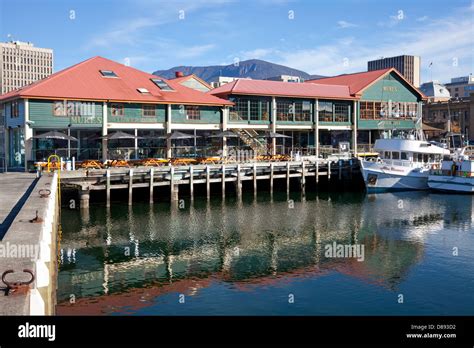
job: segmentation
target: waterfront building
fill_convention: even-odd
[[[389,68],[394,68],[398,70],[405,78],[407,80],[416,87],[420,87],[420,74],[421,60],[419,56],[405,55],[400,56],[383,58],[371,61],[368,62],[368,71],[379,70]]]
[[[474,92],[474,76],[471,74],[467,76],[452,78],[450,83],[444,84],[449,91],[452,97],[457,98],[464,98],[469,97],[470,93]]]
[[[0,97],[0,109],[4,115],[5,153],[9,168],[31,168],[34,161],[44,160],[52,153],[77,160],[122,158],[135,159],[154,157],[212,156],[226,154],[232,149],[250,151],[255,154],[305,154],[319,156],[338,148],[342,143],[349,144],[352,152],[365,151],[385,132],[392,130],[413,130],[421,127],[421,102],[425,97],[398,72],[393,68],[376,71],[344,75],[299,83],[245,79],[238,79],[204,93],[207,84],[193,75],[167,80],[101,57],[94,57],[64,70],[38,82]],[[51,130],[59,130],[78,140],[41,139],[37,137]],[[137,138],[112,141],[103,138],[115,130],[121,130]],[[167,138],[176,129],[195,136],[191,139],[173,140]],[[222,131],[233,131],[237,136],[224,138],[211,136]],[[284,139],[266,138],[270,131],[290,136]]]
[[[184,86],[190,88],[197,90],[201,92],[207,92],[211,90],[212,86],[194,74],[187,75],[185,76],[182,71],[179,71],[175,72],[175,78],[171,80],[179,83]]]
[[[5,144],[8,166],[13,168],[30,167],[33,161],[46,159],[50,154],[55,152],[64,157],[74,157],[78,160],[89,159],[104,159],[115,156],[128,158],[155,157],[168,157],[186,154],[206,140],[204,134],[221,129],[223,115],[232,103],[182,85],[179,81],[167,80],[112,61],[101,57],[94,57],[56,73],[36,83],[0,96],[0,103],[5,115]],[[175,130],[183,130],[202,137],[180,141],[186,143],[181,147],[167,139],[159,138]],[[34,137],[52,130],[59,130],[78,139],[67,144],[64,140],[38,139]],[[120,130],[142,138],[105,141],[102,137],[115,130]],[[216,138],[213,144],[206,144],[210,147],[219,142]]]
[[[42,79],[52,74],[53,68],[53,49],[35,47],[32,43],[28,42],[14,41],[10,42],[0,43],[0,94],[4,94]]]

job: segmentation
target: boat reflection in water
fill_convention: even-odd
[[[474,241],[472,225],[472,198],[429,194],[422,192],[401,192],[372,195],[348,193],[320,194],[300,200],[299,196],[288,202],[286,196],[262,197],[224,202],[196,200],[184,209],[171,208],[166,204],[137,204],[132,207],[121,205],[92,209],[85,221],[77,211],[63,212],[63,234],[57,308],[58,314],[101,314],[206,315],[221,314],[234,315],[312,315],[325,314],[344,315],[361,314],[474,314],[474,301],[468,294],[474,291],[473,261]],[[327,245],[363,245],[363,261],[353,257],[332,258],[326,253]],[[463,251],[454,258],[452,251],[456,245]],[[399,304],[400,293],[406,300]]]

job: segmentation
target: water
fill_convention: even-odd
[[[245,196],[241,202],[229,196],[225,203],[219,199],[185,202],[185,208],[170,207],[168,203],[155,204],[135,203],[131,208],[124,204],[114,204],[109,210],[101,206],[92,206],[88,216],[63,208],[63,233],[58,291],[58,314],[145,315],[474,315],[474,196],[409,192],[404,193],[368,195],[361,193],[315,193],[303,199],[297,193],[288,203],[286,195],[275,194],[273,198],[259,193],[258,199]],[[364,260],[359,262],[355,257],[338,258],[326,257],[326,245],[339,244],[358,244],[364,247]]]

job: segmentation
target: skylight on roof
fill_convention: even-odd
[[[114,71],[108,70],[100,70],[100,74],[101,72],[102,76],[107,77],[118,77]]]
[[[139,92],[143,94],[150,94],[149,90],[145,88],[137,88],[138,92]]]
[[[162,90],[165,91],[173,91],[174,89],[167,84],[164,80],[155,78],[152,78],[151,81]]]

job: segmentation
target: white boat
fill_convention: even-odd
[[[406,190],[428,190],[428,178],[431,168],[440,166],[443,156],[450,156],[450,151],[432,144],[422,139],[422,134],[418,139],[412,134],[406,137],[377,139],[373,149],[379,154],[376,159],[366,160],[361,160],[361,169],[366,187],[369,192],[399,191]]]
[[[470,193],[474,193],[474,152],[472,147],[466,147],[459,154],[455,154],[452,160],[448,160],[442,161],[441,168],[432,170],[428,179],[428,185],[430,189],[449,192]]]

